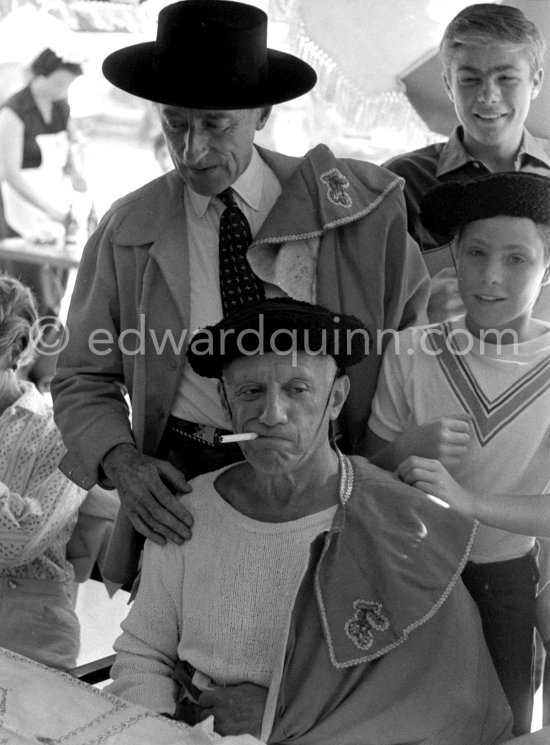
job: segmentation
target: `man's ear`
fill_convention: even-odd
[[[272,106],[264,106],[259,111],[259,115],[256,127],[257,132],[258,131],[262,130],[265,126],[271,114]]]
[[[349,393],[350,387],[350,381],[348,375],[343,375],[336,378],[333,384],[331,396],[330,417],[331,421],[337,419]]]
[[[224,414],[229,421],[231,421],[231,414],[229,405],[227,401],[225,390],[221,379],[217,379],[217,391],[219,396],[222,409]]]

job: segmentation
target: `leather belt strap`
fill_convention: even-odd
[[[211,447],[215,447],[219,445],[219,436],[226,434],[230,434],[230,431],[209,425],[190,422],[173,416],[169,416],[165,433],[165,437],[172,439],[182,439],[187,442],[192,441],[207,445]]]

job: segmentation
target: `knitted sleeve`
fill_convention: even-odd
[[[182,589],[184,568],[182,548],[170,543],[163,547],[147,541],[145,545],[142,574],[138,593],[127,617],[122,624],[123,632],[114,645],[117,657],[111,673],[113,681],[107,689],[110,693],[159,713],[172,715],[175,711],[176,684],[171,677],[178,658],[177,651],[181,630]]]

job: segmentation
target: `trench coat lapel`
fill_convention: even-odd
[[[183,327],[188,327],[190,309],[189,304],[189,257],[187,243],[187,229],[183,205],[183,194],[179,199],[173,198],[159,214],[156,236],[149,250],[149,254],[157,264],[168,289],[178,309]],[[143,282],[154,281],[148,273]],[[148,294],[144,284],[144,295]]]
[[[163,185],[170,188],[159,189],[142,221],[138,219],[133,225],[135,245],[141,245],[150,255],[143,276],[140,312],[144,317],[145,343],[145,353],[136,359],[134,377],[134,390],[144,391],[144,395],[136,396],[133,414],[133,428],[137,443],[148,453],[156,451],[174,397],[184,361],[190,317],[189,286],[189,255],[187,243],[187,229],[183,205],[183,189],[179,177],[175,173],[169,175]],[[171,344],[167,344],[161,353],[155,348],[154,335],[156,340],[163,340],[168,329],[178,344],[180,339],[185,339],[178,354],[174,355]],[[143,400],[148,402],[146,411],[139,405]],[[169,365],[175,356],[176,366]]]

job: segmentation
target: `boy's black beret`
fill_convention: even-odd
[[[432,232],[444,235],[454,234],[464,225],[477,220],[500,216],[525,217],[538,224],[550,224],[550,178],[538,174],[523,172],[500,172],[480,177],[468,183],[450,182],[440,184],[426,194],[420,204],[420,214],[423,225]]]

